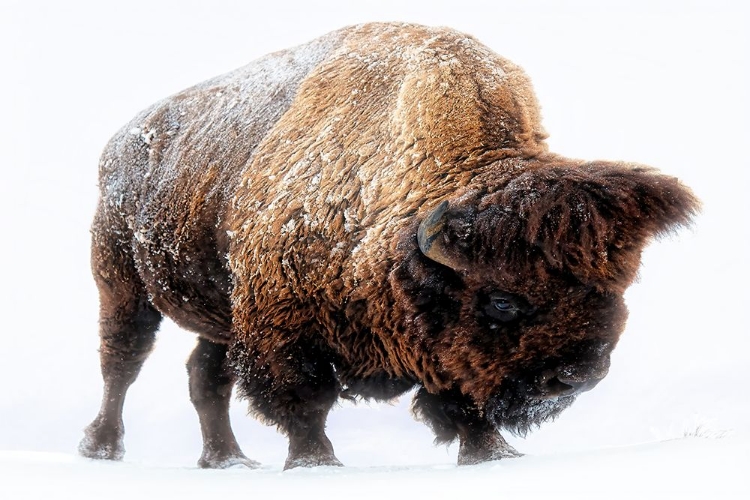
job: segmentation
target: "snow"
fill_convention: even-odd
[[[668,2],[528,1],[339,2],[272,2],[267,5],[226,0],[202,4],[134,0],[117,4],[79,0],[27,2],[0,1],[1,110],[0,261],[5,264],[0,299],[3,320],[0,356],[0,498],[127,498],[147,494],[201,498],[216,494],[326,497],[487,496],[502,498],[749,498],[750,433],[748,291],[750,271],[744,264],[750,235],[746,217],[750,211],[748,155],[748,11],[741,2],[713,1]],[[247,455],[265,465],[261,470],[200,471],[194,467],[201,450],[199,423],[189,402],[184,364],[195,339],[168,322],[161,330],[156,349],[127,398],[124,417],[126,454],[124,463],[98,463],[74,456],[84,426],[95,416],[101,394],[96,338],[97,296],[88,265],[89,228],[96,201],[96,179],[99,153],[114,132],[152,102],[278,49],[291,47],[348,24],[393,19],[454,27],[468,32],[527,71],[538,93],[551,150],[571,157],[619,159],[650,164],[684,180],[704,202],[704,211],[692,229],[654,244],[645,252],[640,281],[625,295],[631,314],[606,379],[558,418],[525,438],[507,437],[523,458],[460,468],[455,466],[457,447],[433,447],[430,431],[410,418],[408,397],[392,405],[343,404],[330,415],[328,431],[344,468],[281,472],[287,442],[273,430],[252,420],[241,403],[232,405],[232,424]],[[150,130],[130,130],[145,141]]]
[[[282,472],[279,465],[253,470],[238,468],[210,471],[187,467],[126,461],[122,463],[96,462],[66,454],[34,452],[0,452],[0,491],[4,498],[101,498],[130,500],[146,494],[150,498],[234,498],[248,493],[259,499],[268,494],[280,498],[302,495],[306,498],[344,499],[419,498],[452,498],[478,495],[504,499],[563,498],[629,499],[636,498],[743,498],[747,490],[746,464],[749,449],[744,445],[727,439],[718,440],[692,438],[681,440],[591,452],[530,456],[467,467],[444,464],[411,466],[391,466],[300,469]]]

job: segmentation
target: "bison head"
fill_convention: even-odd
[[[641,251],[651,238],[688,223],[699,206],[691,192],[676,180],[645,167],[612,163],[582,164],[560,159],[532,164],[508,174],[509,168],[483,174],[465,191],[441,203],[424,216],[417,231],[418,246],[394,278],[398,280],[426,359],[419,364],[427,391],[458,390],[473,401],[479,410],[498,426],[519,434],[555,415],[572,403],[577,394],[594,387],[608,372],[610,355],[626,322],[627,311],[622,294],[636,277]]]

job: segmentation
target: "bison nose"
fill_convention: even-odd
[[[577,380],[565,378],[558,377],[559,383],[570,386],[573,389],[574,393],[578,393],[585,392],[592,389],[594,387],[599,383],[600,379],[595,379]]]
[[[539,376],[537,387],[542,398],[547,399],[573,395],[587,391],[591,389],[599,383],[600,378],[575,378],[562,376],[552,370],[547,370]]]

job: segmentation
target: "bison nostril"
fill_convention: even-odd
[[[556,372],[551,370],[547,370],[540,374],[537,380],[537,387],[540,394],[543,398],[553,398],[573,393],[576,389],[574,387],[561,381]]]
[[[581,380],[562,378],[558,380],[563,384],[572,387],[575,393],[585,392],[591,389],[598,384],[601,379],[595,378]]]
[[[576,386],[570,383],[561,381],[558,377],[553,377],[546,381],[544,389],[547,396],[554,397],[572,394],[577,391]]]
[[[593,388],[600,380],[599,378],[583,379],[571,378],[560,376],[554,371],[549,370],[542,373],[537,380],[537,386],[540,393],[543,398],[553,398],[571,395],[587,391]]]

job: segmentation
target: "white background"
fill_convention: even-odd
[[[96,201],[97,156],[110,136],[136,113],[158,99],[275,50],[302,43],[344,25],[377,20],[396,20],[450,26],[471,34],[502,55],[523,66],[536,86],[552,151],[579,158],[628,160],[653,165],[684,180],[704,202],[704,209],[693,228],[652,245],[645,254],[640,280],[626,295],[632,313],[607,379],[559,418],[523,440],[510,439],[519,450],[537,457],[663,441],[692,434],[743,444],[742,467],[750,466],[750,330],[748,326],[749,166],[748,157],[748,11],[744,2],[584,1],[290,1],[26,1],[0,0],[0,259],[3,269],[0,291],[0,451],[13,454],[22,451],[73,454],[83,428],[97,413],[101,391],[97,349],[97,293],[88,269],[88,229]],[[127,398],[125,414],[127,461],[192,468],[201,451],[199,424],[188,399],[184,364],[195,337],[165,322],[156,349]],[[350,466],[454,464],[457,448],[433,447],[428,429],[410,419],[408,397],[393,405],[346,405],[332,412],[328,428],[339,458]],[[283,462],[287,443],[277,433],[245,416],[244,404],[236,401],[231,412],[238,439],[249,456],[278,470]]]

